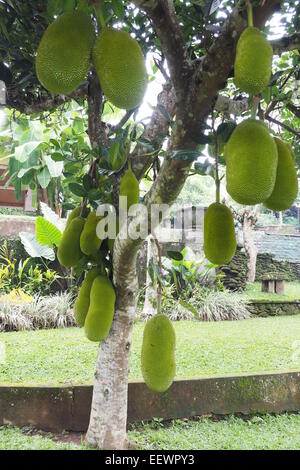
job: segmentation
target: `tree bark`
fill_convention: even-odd
[[[146,285],[145,300],[143,310],[143,314],[146,318],[151,317],[157,313],[157,289],[153,286],[151,278],[148,269],[151,259],[157,260],[157,250],[152,235],[147,240],[147,268]]]
[[[243,218],[243,225],[242,223],[243,230],[244,244],[245,252],[247,259],[247,282],[251,283],[255,283],[256,272],[257,250],[254,241],[253,232],[253,228],[257,220],[256,215],[255,215],[249,211],[246,211]]]

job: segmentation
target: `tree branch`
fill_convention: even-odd
[[[164,0],[146,1],[134,0],[135,4],[145,10],[151,19],[159,39],[161,43],[162,51],[167,61],[170,72],[170,76],[179,100],[181,99],[187,84],[187,78],[192,74],[192,66],[187,53],[185,41],[175,10],[173,0]]]
[[[153,113],[150,121],[142,135],[143,138],[149,140],[152,144],[155,150],[160,150],[167,136],[168,136],[170,124],[161,110],[163,108],[169,115],[171,119],[174,117],[176,100],[174,90],[171,83],[168,82],[163,85],[163,89],[157,99],[157,105]],[[155,155],[149,155],[149,149],[140,142],[135,148],[131,156],[132,168],[138,179],[141,179],[146,171],[154,160]]]
[[[285,52],[297,49],[300,49],[300,32],[297,32],[289,36],[285,36],[281,38],[274,40],[270,41],[271,46],[273,47],[273,51],[275,55],[280,55]]]
[[[300,136],[300,132],[298,131],[297,131],[288,125],[277,120],[277,119],[270,117],[272,116],[266,115],[265,114],[265,119],[269,121],[270,122],[274,123],[290,132],[299,137]]]
[[[219,112],[221,112],[238,115],[248,110],[249,109],[248,98],[246,98],[235,100],[228,97],[219,94],[215,105],[215,110]]]

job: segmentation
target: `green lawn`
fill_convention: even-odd
[[[245,291],[241,294],[241,297],[246,299],[253,300],[283,300],[287,301],[294,300],[300,300],[300,282],[286,282],[285,293],[284,295],[272,294],[261,292],[261,282],[257,282],[253,284],[248,284]]]
[[[163,426],[160,422],[133,427],[130,431],[128,436],[137,443],[140,449],[192,450],[197,449],[234,450],[239,449],[260,450],[300,449],[300,414],[285,414],[275,416],[267,415],[246,420],[232,416],[222,420],[216,421],[206,418],[200,418],[196,420],[175,420]],[[0,427],[0,450],[56,450],[85,449],[84,445],[60,443],[51,439],[51,435],[46,436],[34,435],[27,431],[9,427]]]
[[[260,318],[231,322],[218,322],[204,323],[193,321],[174,322],[177,338],[177,377],[192,377],[208,375],[217,375],[264,371],[295,370],[300,369],[300,360],[296,358],[294,341],[300,341],[300,315],[293,316]],[[97,345],[87,340],[82,329],[70,328],[66,329],[0,333],[0,341],[6,345],[6,363],[0,366],[0,382],[11,383],[23,382],[42,383],[90,383],[93,378],[93,371],[97,353]],[[138,322],[134,329],[130,378],[141,378],[140,361],[140,353],[144,324]]]

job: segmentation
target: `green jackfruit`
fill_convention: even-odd
[[[93,23],[91,19],[87,14],[77,11],[72,12],[67,12],[58,17],[47,29],[42,38],[37,52],[36,65],[36,71],[38,79],[47,90],[53,93],[64,94],[70,93],[78,87],[86,78],[90,62],[91,51],[95,37],[95,33]]]
[[[68,268],[76,266],[80,259],[82,258],[83,254],[80,249],[80,237],[85,223],[85,219],[81,217],[75,217],[65,229],[63,233],[61,241],[58,250],[58,259],[61,265]]]
[[[66,229],[68,226],[74,218],[80,216],[80,215],[85,218],[88,215],[89,211],[86,207],[82,210],[81,206],[78,207],[72,210],[67,219],[66,225]]]
[[[74,306],[74,314],[76,322],[80,327],[84,326],[85,321],[88,311],[90,303],[90,293],[93,282],[95,278],[101,274],[99,268],[92,268],[86,275],[84,280],[81,286],[76,300]]]
[[[80,247],[82,252],[87,255],[91,255],[99,250],[102,240],[97,237],[96,231],[97,225],[99,221],[100,221],[102,217],[98,217],[95,212],[91,212],[88,216],[85,223],[84,228],[81,234],[80,241]]]
[[[236,249],[236,241],[234,221],[233,216],[229,208],[223,204],[219,203],[214,203],[210,205],[205,213],[204,220],[204,252],[206,257],[211,263],[218,264],[226,264],[231,260],[235,253]]]
[[[85,333],[88,339],[92,341],[98,342],[102,340],[105,340],[109,333],[114,314],[115,301],[116,297],[114,288],[110,280],[105,276],[101,275],[96,277],[93,282],[90,294],[90,304],[85,323]]]
[[[278,163],[276,181],[274,189],[271,195],[264,203],[265,206],[270,209],[276,211],[282,211],[290,208],[297,197],[298,193],[298,179],[296,170],[294,165],[294,161],[290,146],[285,142],[278,138],[274,138],[278,152]]]
[[[112,104],[123,109],[132,109],[138,106],[142,100],[146,90],[147,84],[147,74],[143,54],[137,41],[130,36],[127,32],[107,28],[102,31],[95,43],[93,51],[93,60],[104,94]]]
[[[250,94],[257,95],[268,85],[271,75],[273,50],[263,34],[256,27],[247,27],[240,37],[237,45],[235,62],[234,67],[234,73],[236,82],[240,89]]]
[[[126,196],[127,198],[127,212],[131,206],[138,203],[139,201],[139,183],[136,177],[132,171],[132,170],[128,169],[122,178],[120,185],[120,196]]]
[[[239,124],[235,129],[225,147],[226,169],[227,190],[231,197],[240,204],[253,205],[261,203],[270,197],[275,185],[278,157],[276,145],[267,128],[262,121],[248,119]]]
[[[141,362],[142,374],[146,384],[151,390],[160,393],[165,392],[171,385],[174,379],[176,373],[175,354],[175,349],[176,341],[174,328],[170,320],[164,315],[156,315],[147,322],[144,329],[141,358]]]

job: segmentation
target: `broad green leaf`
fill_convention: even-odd
[[[167,252],[167,256],[172,259],[175,260],[179,261],[183,260],[183,256],[181,252],[175,251],[170,251],[172,250],[168,251]]]
[[[55,162],[50,156],[46,155],[44,155],[43,158],[48,168],[50,175],[52,178],[56,178],[61,176],[63,171],[64,165],[63,161]]]
[[[39,141],[34,141],[30,142],[26,142],[26,143],[19,146],[15,147],[14,151],[14,155],[15,159],[21,162],[25,162],[35,149],[39,146],[41,142]]]
[[[55,255],[54,250],[49,247],[46,245],[41,245],[37,240],[35,234],[24,232],[20,232],[19,235],[22,243],[27,253],[32,257],[42,257],[49,260],[54,261],[55,259]]]
[[[36,229],[36,238],[39,243],[43,245],[47,245],[51,248],[53,248],[53,245],[59,246],[62,236],[61,231],[53,224],[51,222],[40,216],[36,220],[35,231]]]
[[[66,224],[66,219],[61,218],[46,204],[42,202],[40,202],[40,208],[43,215],[45,219],[52,223],[54,225],[55,225],[62,233],[64,229]]]
[[[51,175],[50,174],[47,166],[45,166],[42,170],[37,176],[38,181],[40,185],[43,189],[47,188],[48,185],[51,179]]]
[[[69,186],[70,191],[77,196],[82,197],[84,197],[86,195],[86,191],[84,187],[81,185],[77,183],[70,183]]]

